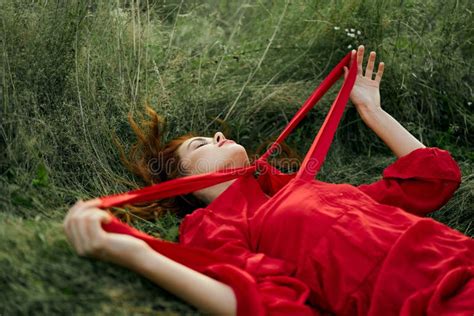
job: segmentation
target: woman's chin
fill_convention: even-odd
[[[243,167],[248,165],[249,163],[249,159],[246,151],[244,147],[240,145],[237,146],[232,152],[231,156],[230,157],[237,167]]]
[[[242,157],[242,159],[239,158],[241,157],[238,157],[235,156],[230,159],[222,166],[219,168],[217,169],[220,171],[224,171],[232,169],[245,167],[249,165],[249,162]],[[240,159],[235,159],[238,158]]]

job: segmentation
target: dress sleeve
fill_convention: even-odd
[[[237,303],[237,316],[255,315],[260,316],[287,315],[320,316],[319,311],[305,304],[309,294],[309,288],[305,283],[289,275],[292,271],[292,266],[278,259],[274,259],[259,253],[252,253],[241,244],[237,243],[228,247],[224,246],[216,251],[197,246],[171,242],[155,238],[124,223],[114,217],[108,224],[102,224],[104,230],[113,233],[127,234],[143,240],[153,249],[163,255],[190,268],[230,286],[235,294]],[[225,243],[226,238],[220,240]],[[228,232],[233,231],[229,227]]]
[[[461,181],[461,172],[459,166],[448,151],[435,147],[425,147],[416,149],[409,153],[401,157],[384,169],[382,179],[370,184],[364,184],[356,186],[362,191],[378,202],[384,204],[396,206],[416,215],[423,216],[440,208],[451,198],[460,185]]]
[[[309,288],[302,282],[292,277],[281,275],[273,275],[254,277],[245,271],[231,264],[212,264],[200,272],[205,274],[230,286],[233,290],[236,297],[237,305],[237,316],[255,315],[259,316],[288,315],[313,316],[320,316],[319,312],[305,303],[309,293]]]

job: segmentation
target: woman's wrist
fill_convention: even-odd
[[[147,255],[152,249],[147,243],[142,240],[137,239],[132,242],[134,243],[120,245],[118,247],[112,243],[109,246],[106,252],[107,256],[105,260],[132,270],[137,271],[143,264],[143,257]]]
[[[362,109],[358,111],[361,118],[368,127],[370,127],[374,124],[381,123],[385,119],[386,119],[388,113],[384,111],[381,107],[378,107],[374,108],[362,108]]]

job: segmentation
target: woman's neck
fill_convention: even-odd
[[[206,204],[209,205],[216,198],[226,190],[236,179],[233,179],[228,181],[217,184],[213,186],[202,189],[194,192],[194,195]]]

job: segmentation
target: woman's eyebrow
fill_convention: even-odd
[[[197,138],[193,140],[190,142],[189,143],[187,147],[187,149],[189,149],[192,142],[193,144],[194,141],[201,140],[207,140],[204,138],[199,137],[201,138]]]

